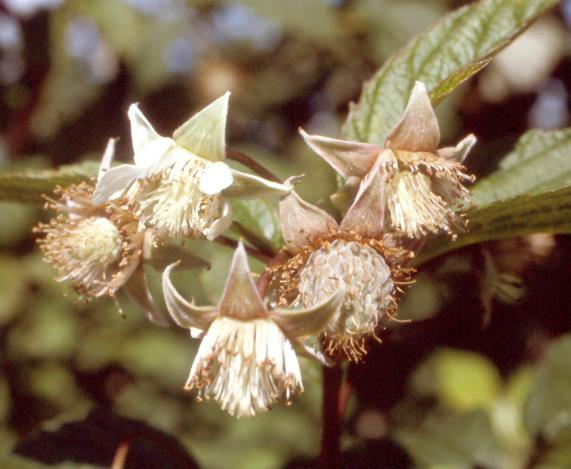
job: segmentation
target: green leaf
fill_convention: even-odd
[[[478,410],[469,413],[454,415],[442,415],[435,413],[423,421],[421,425],[397,429],[394,436],[397,442],[406,449],[417,465],[423,467],[434,465],[446,465],[446,467],[467,468],[478,466],[485,467],[495,467],[500,457],[500,452],[492,428],[490,421],[484,411]]]
[[[557,4],[559,0],[482,0],[451,13],[430,30],[417,36],[399,53],[390,58],[365,86],[358,104],[352,108],[344,127],[344,136],[350,139],[382,144],[389,131],[402,115],[415,81],[420,80],[426,84],[435,105],[462,83],[487,65],[492,57],[511,42],[540,15]]]
[[[418,394],[435,394],[441,403],[452,409],[460,411],[472,410],[478,408],[487,408],[499,394],[502,384],[498,371],[492,363],[483,356],[470,352],[452,349],[441,349],[435,353],[415,371],[411,384]]]
[[[530,394],[525,407],[525,424],[532,435],[541,436],[547,440],[551,440],[559,436],[562,431],[571,431],[571,416],[569,410],[571,406],[571,335],[567,334],[556,341],[549,348],[540,365]]]
[[[237,200],[232,202],[235,220],[248,230],[244,232],[240,229],[240,234],[250,241],[250,235],[256,236],[261,243],[265,243],[270,250],[277,250],[283,245],[277,212],[273,203],[264,199],[249,199],[245,200]],[[260,246],[259,247],[264,248],[267,246]]]
[[[420,265],[428,260],[453,250],[473,244],[499,239],[536,233],[571,233],[571,186],[532,195],[525,194],[468,210],[465,215],[469,221],[469,231],[458,235],[457,239],[453,241],[448,238],[439,238],[428,244],[414,260],[414,265]]]
[[[513,151],[500,161],[499,169],[476,184],[473,189],[473,200],[477,205],[485,204],[526,193],[534,193],[571,184],[571,129],[553,131],[530,130],[521,137]]]
[[[65,187],[71,184],[87,181],[96,176],[99,168],[99,162],[93,161],[88,161],[73,165],[62,166],[56,169],[40,170],[29,170],[13,173],[0,173],[0,201],[6,201],[30,203],[43,203],[42,194],[50,195],[57,186]]]

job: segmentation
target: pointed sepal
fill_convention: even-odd
[[[128,280],[123,286],[124,290],[134,303],[145,312],[150,321],[160,326],[169,327],[169,322],[157,306],[150,291],[146,275],[145,274],[143,265],[139,264],[137,268],[130,276]]]
[[[470,134],[463,139],[454,147],[446,147],[438,150],[437,153],[441,157],[455,161],[462,164],[466,157],[477,142],[477,138],[472,134]]]
[[[172,270],[176,268],[179,263],[174,263],[167,267],[162,274],[162,286],[166,307],[175,323],[181,327],[186,328],[193,328],[203,330],[207,330],[217,313],[215,308],[210,306],[206,307],[199,307],[189,302],[181,296],[172,283],[170,277]]]
[[[220,315],[232,317],[237,319],[246,320],[265,317],[269,314],[259,293],[250,271],[246,251],[242,243],[239,243],[233,257],[225,287],[217,309]]]
[[[160,150],[159,145],[156,144],[157,141],[163,141],[161,145],[165,146],[168,140],[158,134],[139,108],[138,104],[132,104],[128,110],[128,117],[130,121],[132,142],[134,154],[134,161],[137,166],[142,167],[150,166],[157,159],[157,151]]]
[[[436,152],[440,141],[440,131],[437,119],[424,83],[417,81],[414,86],[411,95],[404,113],[400,120],[390,132],[386,139],[387,145],[394,149],[399,149],[411,151],[417,151]]]
[[[300,310],[275,310],[270,313],[270,317],[291,337],[301,337],[311,335],[318,335],[323,331],[331,319],[342,305],[345,298],[345,290],[339,290],[321,303],[311,308]]]
[[[116,143],[117,139],[111,138],[108,142],[104,151],[97,178],[98,183],[106,171],[110,169],[115,155]]]
[[[157,271],[162,271],[168,266],[176,262],[179,270],[187,270],[197,268],[201,268],[210,269],[210,263],[202,259],[180,246],[168,244],[157,244],[151,230],[146,230],[143,248],[143,258],[145,262],[149,264]]]
[[[310,148],[328,163],[340,174],[345,177],[352,177],[350,176],[362,177],[368,172],[373,165],[375,160],[382,150],[378,145],[367,143],[348,141],[321,136],[307,134],[302,128],[298,130]]]
[[[232,184],[227,188],[223,190],[223,196],[230,198],[252,198],[275,195],[280,196],[290,193],[292,189],[291,185],[274,182],[258,176],[235,170],[231,170],[233,178]]]
[[[304,201],[294,190],[279,202],[279,215],[280,225],[286,246],[290,253],[295,254],[310,244],[313,240],[330,236],[338,231],[338,225],[334,218],[321,209]]]
[[[175,130],[173,137],[177,144],[183,147],[198,156],[213,161],[222,161],[225,157],[225,139],[226,125],[230,93],[228,90],[223,96],[219,98],[196,114],[181,126]]]
[[[377,161],[375,165],[362,181],[356,197],[353,203],[347,212],[341,223],[341,228],[345,231],[355,232],[362,236],[369,238],[380,238],[384,231],[384,217],[386,202],[387,181],[391,173],[390,168],[394,159],[391,150],[385,150],[382,155]]]

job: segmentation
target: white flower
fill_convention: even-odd
[[[187,237],[214,239],[226,230],[232,222],[232,211],[226,197],[255,197],[267,194],[283,195],[291,190],[288,186],[269,181],[256,176],[233,170],[223,161],[225,157],[225,134],[229,97],[229,91],[191,118],[173,133],[173,138],[162,137],[154,129],[135,104],[131,105],[128,114],[130,119],[135,165],[125,164],[112,168],[103,175],[96,189],[94,199],[97,203],[124,196],[135,211],[144,226],[152,228],[161,238],[174,238]]]
[[[92,200],[93,188],[89,183],[84,183],[56,189],[56,193],[60,195],[58,200],[48,198],[47,208],[54,210],[58,215],[46,224],[41,223],[34,231],[42,236],[37,240],[46,261],[55,267],[58,272],[57,281],[68,282],[84,301],[107,295],[113,297],[122,287],[140,307],[145,310],[149,318],[154,322],[161,325],[168,324],[156,306],[148,288],[143,266],[144,262],[156,263],[157,259],[169,259],[169,263],[178,258],[183,258],[187,268],[209,265],[203,261],[179,249],[166,246],[158,250],[154,245],[154,236],[150,230],[139,231],[139,222],[132,212],[111,201],[103,204],[97,204]],[[115,142],[111,139],[104,154],[99,174],[99,179],[110,165],[113,158]]]
[[[302,391],[303,387],[296,351],[319,359],[325,360],[300,342],[298,337],[319,334],[343,301],[344,291],[338,291],[314,308],[294,311],[278,310],[268,311],[257,289],[250,272],[244,247],[240,244],[235,253],[222,297],[217,307],[198,307],[186,301],[176,290],[170,281],[170,274],[176,264],[169,266],[163,274],[163,288],[167,308],[179,326],[190,329],[194,338],[198,330],[205,331],[185,388],[198,390],[199,399],[216,399],[224,410],[237,417],[252,416],[259,412],[269,410],[274,402],[290,402],[293,395]]]
[[[378,191],[386,207],[387,230],[401,233],[410,238],[421,238],[429,233],[448,232],[453,238],[455,229],[463,229],[466,223],[453,209],[467,201],[470,195],[465,185],[473,181],[473,177],[467,174],[462,163],[476,141],[474,135],[468,135],[454,147],[439,148],[440,132],[437,119],[425,86],[422,82],[416,82],[403,116],[387,136],[384,146],[367,143],[347,141],[320,136],[313,136],[301,131],[306,143],[350,183],[367,179],[374,171],[380,171],[383,178],[377,178]],[[343,201],[342,194],[337,194],[337,200]]]

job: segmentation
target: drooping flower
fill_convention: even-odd
[[[465,221],[453,210],[456,206],[466,202],[470,194],[465,185],[474,181],[473,176],[469,175],[462,163],[476,141],[474,135],[469,135],[454,147],[439,148],[440,138],[439,125],[424,84],[416,81],[403,116],[387,136],[384,146],[309,135],[302,130],[302,135],[310,147],[344,177],[362,179],[379,163],[383,166],[388,182],[386,186],[387,229],[401,233],[410,238],[420,238],[430,233],[446,232],[455,238],[455,231],[465,229]]]
[[[306,310],[268,310],[258,291],[251,275],[244,246],[240,244],[235,252],[224,291],[218,305],[214,307],[199,307],[185,300],[172,285],[170,275],[176,263],[166,268],[163,274],[163,289],[168,310],[175,321],[181,327],[190,329],[192,337],[201,331],[202,340],[185,386],[187,390],[197,389],[199,399],[216,399],[224,410],[237,417],[253,416],[257,413],[268,410],[277,402],[289,403],[294,395],[303,391],[301,375],[296,352],[318,358],[314,352],[302,344],[298,338],[303,336],[319,334],[342,302],[344,293],[339,290],[314,307]]]
[[[234,170],[225,163],[225,134],[229,97],[228,92],[192,117],[175,131],[172,138],[163,137],[158,134],[135,104],[129,108],[128,115],[130,120],[135,164],[123,164],[108,170],[100,180],[95,191],[94,200],[100,203],[123,196],[140,219],[142,226],[152,228],[162,239],[188,237],[214,239],[226,230],[232,222],[232,210],[226,199],[232,197],[255,197],[268,194],[282,195],[290,190],[288,186],[266,180],[260,177]]]
[[[383,171],[381,165],[376,165],[363,181],[353,204],[340,224],[323,210],[304,201],[294,191],[284,197],[279,204],[280,224],[289,256],[286,262],[272,268],[274,277],[274,289],[279,292],[278,304],[301,304],[305,307],[312,307],[339,289],[347,292],[342,306],[328,324],[322,335],[322,342],[327,353],[338,358],[358,362],[367,354],[366,340],[374,336],[380,319],[385,315],[392,317],[397,307],[397,299],[401,285],[409,283],[413,270],[403,267],[412,254],[398,246],[390,236],[383,233],[384,205]]]
[[[58,200],[47,198],[46,208],[53,210],[58,214],[47,223],[41,223],[33,230],[40,235],[37,241],[47,262],[55,267],[58,272],[57,281],[68,282],[83,301],[107,295],[113,297],[120,288],[124,289],[140,307],[144,309],[151,320],[162,325],[168,324],[156,306],[149,291],[143,268],[143,261],[151,262],[155,248],[154,236],[151,230],[139,231],[139,222],[132,212],[111,201],[103,204],[95,204],[92,198],[94,189],[87,181],[64,188],[58,187],[55,192],[59,196]],[[115,142],[111,139],[104,154],[99,178],[112,161]],[[187,267],[207,266],[205,262],[186,253],[183,258]],[[176,250],[173,254],[180,257],[184,251]]]

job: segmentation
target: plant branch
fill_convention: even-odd
[[[262,177],[271,181],[277,182],[281,182],[279,178],[270,171],[247,155],[241,152],[234,150],[226,150],[226,157],[237,162],[250,169],[255,173]]]
[[[340,446],[342,417],[347,399],[346,393],[341,393],[343,382],[343,371],[339,363],[332,367],[323,366],[323,390],[322,413],[322,428],[321,449],[319,463],[319,467],[325,469],[332,469],[340,467]]]
[[[271,260],[272,256],[259,251],[248,246],[245,246],[247,253],[258,259],[264,263],[266,263]],[[238,247],[238,243],[239,242],[225,236],[218,236],[215,240],[218,244],[226,246],[234,249]]]
[[[260,251],[265,254],[273,258],[277,253],[276,251],[269,241],[242,224],[237,221],[233,221],[232,227],[242,236],[253,245]]]

